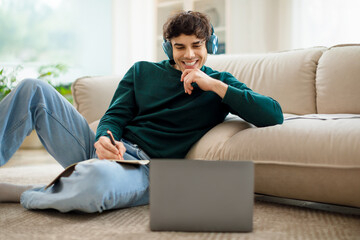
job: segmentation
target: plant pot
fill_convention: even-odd
[[[40,141],[37,135],[35,130],[33,130],[29,136],[27,136],[20,147],[22,149],[38,149],[43,148],[43,146]]]

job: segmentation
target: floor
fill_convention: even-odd
[[[56,160],[43,148],[37,148],[35,149],[19,149],[13,156],[3,167],[28,166],[31,165],[47,164],[51,164],[56,163]]]

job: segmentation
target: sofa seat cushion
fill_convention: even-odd
[[[232,119],[219,125],[210,131],[194,145],[187,155],[187,159],[214,160],[232,160],[236,161],[251,160],[255,162],[255,191],[262,194],[306,200],[360,207],[360,138],[360,115],[347,116],[343,118],[335,115],[327,117],[286,115],[284,124],[262,128],[254,127],[240,119]],[[236,128],[240,132],[235,132]]]
[[[360,166],[360,118],[337,119],[333,120],[311,119],[301,119],[295,119],[285,120],[284,124],[265,128],[250,128],[240,132],[228,139],[218,154],[220,159],[252,160],[282,163],[295,163],[307,165],[320,165],[339,166],[343,167],[348,166]]]
[[[239,117],[230,117],[224,122],[216,126],[209,131],[196,143],[192,147],[185,158],[187,159],[210,160],[220,160],[219,150],[222,149],[229,139],[236,134],[254,126],[248,123],[243,120],[239,120]]]
[[[343,166],[360,166],[360,127],[360,115],[354,115],[340,119],[334,115],[334,118],[329,117],[326,121],[324,117],[315,118],[306,116],[285,115],[285,124],[262,128],[256,128],[240,119],[232,119],[221,124],[209,131],[203,138],[198,141],[188,153],[187,158],[198,159],[209,159],[218,160],[222,159],[231,160],[246,160],[263,161],[279,163],[291,163],[317,165]]]

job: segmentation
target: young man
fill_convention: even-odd
[[[164,26],[164,48],[170,59],[158,63],[142,62],[135,63],[120,82],[112,100],[109,108],[101,120],[95,136],[82,116],[49,86],[37,80],[25,80],[0,104],[0,161],[2,166],[12,156],[31,129],[35,128],[42,142],[51,155],[64,167],[73,163],[96,157],[101,160],[90,163],[79,163],[71,176],[62,179],[48,189],[6,184],[0,184],[0,200],[18,201],[21,194],[21,203],[25,208],[32,209],[54,208],[62,212],[77,210],[87,212],[100,212],[104,210],[148,204],[149,198],[148,166],[138,167],[118,164],[104,159],[184,158],[190,147],[212,128],[223,121],[229,112],[236,114],[251,123],[259,127],[269,126],[283,123],[283,117],[280,105],[273,99],[254,92],[227,72],[218,72],[204,66],[208,52],[212,51],[216,42],[211,40],[214,36],[210,22],[205,15],[197,12],[182,12],[170,18]],[[115,147],[111,142],[107,133],[108,128],[115,137]]]

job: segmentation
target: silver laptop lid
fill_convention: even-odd
[[[233,232],[245,232],[252,231],[253,219],[254,185],[254,166],[253,162],[245,161],[211,161],[189,160],[176,160],[152,159],[150,162],[150,226],[151,230],[160,231],[210,231]]]

